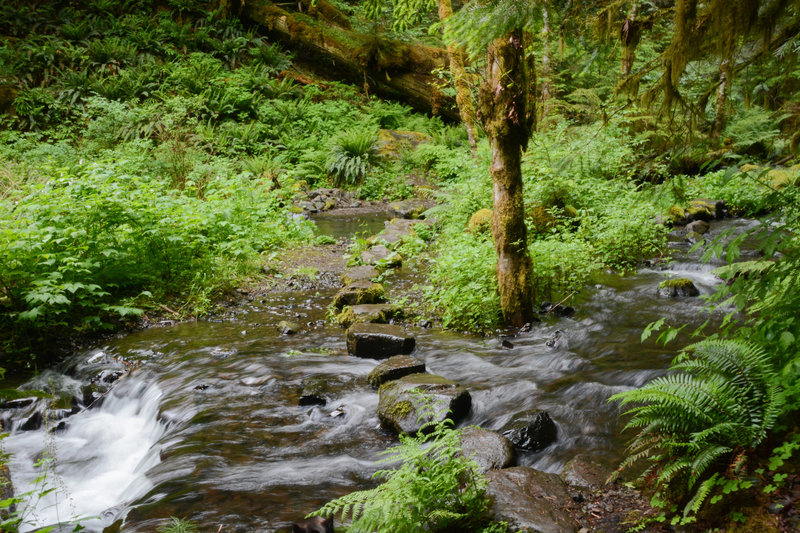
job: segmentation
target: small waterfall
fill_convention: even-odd
[[[48,423],[40,430],[15,432],[4,441],[4,448],[11,456],[9,464],[16,495],[32,494],[20,510],[24,517],[23,531],[29,531],[40,527],[79,520],[89,531],[99,531],[118,518],[116,506],[140,497],[152,488],[144,473],[160,461],[159,448],[155,446],[166,428],[158,419],[160,389],[131,375],[119,382],[100,407],[83,411],[67,419],[66,428],[55,431]]]

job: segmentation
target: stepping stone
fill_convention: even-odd
[[[542,472],[529,467],[513,467],[507,469],[488,471],[486,477],[488,482],[486,494],[492,502],[491,512],[493,520],[507,522],[511,531],[523,531],[541,533],[576,533],[580,526],[565,510],[573,503],[566,484],[555,474]]]
[[[342,281],[346,286],[360,281],[370,281],[374,278],[378,277],[380,273],[376,268],[370,265],[361,265],[347,269],[341,276]]]
[[[368,383],[374,387],[378,387],[386,382],[399,379],[408,375],[426,372],[426,367],[424,362],[414,357],[407,355],[396,355],[380,363],[368,374],[367,379]]]
[[[566,483],[577,488],[585,490],[592,490],[606,485],[614,470],[601,462],[595,457],[584,454],[578,454],[569,461],[562,470],[559,475]]]
[[[440,376],[420,373],[406,376],[383,384],[379,390],[378,416],[383,427],[399,434],[406,433],[414,436],[428,423],[434,421],[442,421],[449,417],[455,424],[467,417],[471,407],[471,397],[466,388]]]
[[[385,245],[378,245],[362,252],[361,256],[362,262],[369,265],[374,265],[383,268],[391,268],[400,266],[402,263],[402,257],[397,253],[388,249]]]
[[[426,209],[424,203],[418,200],[402,200],[404,201],[395,202],[390,205],[391,211],[393,215],[402,219],[418,219],[423,218],[423,214]]]
[[[707,233],[710,228],[710,224],[707,222],[702,220],[698,220],[688,224],[686,227],[686,231],[690,233],[695,232],[701,235]]]
[[[382,303],[385,299],[385,292],[382,285],[365,280],[349,284],[337,293],[332,304],[335,308],[340,309],[347,305],[354,306],[352,305]]]
[[[347,328],[356,323],[387,323],[393,318],[399,317],[402,313],[400,308],[391,304],[361,304],[353,306],[345,306],[337,317],[337,321],[340,326]]]
[[[543,449],[556,440],[557,434],[557,427],[547,412],[539,410],[529,410],[516,414],[512,419],[501,431],[517,449],[525,451],[537,451]]]
[[[463,456],[473,460],[478,464],[480,473],[485,473],[491,470],[506,468],[512,466],[515,461],[515,453],[513,445],[508,438],[496,432],[473,426],[462,429],[460,437]]]
[[[351,326],[347,332],[347,347],[350,354],[357,357],[379,359],[385,359],[395,355],[411,353],[415,346],[415,338],[409,334],[400,326],[384,324],[358,323]]]

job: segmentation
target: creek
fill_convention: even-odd
[[[374,485],[375,460],[396,440],[381,430],[376,414],[378,395],[364,380],[377,361],[347,356],[344,331],[325,322],[326,308],[335,292],[272,294],[236,308],[223,318],[152,328],[122,336],[71,358],[61,367],[38,375],[33,385],[71,390],[103,368],[120,367],[120,360],[142,362],[118,381],[100,404],[59,421],[46,421],[40,430],[21,431],[26,409],[5,409],[1,414],[12,434],[4,441],[17,494],[36,489],[29,484],[41,473],[35,462],[43,457],[54,460],[44,482],[57,489],[42,498],[29,497],[28,530],[79,516],[88,531],[100,531],[124,517],[125,532],[151,532],[169,516],[191,519],[204,531],[242,532],[279,530],[335,497]],[[690,278],[704,295],[720,282],[710,271],[721,263],[701,264],[699,251],[688,253],[688,245],[676,239],[669,269],[644,268],[627,275],[604,273],[568,303],[577,309],[572,318],[547,317],[530,331],[508,339],[514,348],[502,347],[501,336],[483,337],[442,330],[409,327],[418,340],[415,355],[425,361],[429,371],[465,385],[473,396],[472,415],[464,422],[498,430],[518,412],[534,408],[547,410],[558,426],[558,441],[538,453],[520,454],[518,463],[557,473],[575,453],[590,454],[595,460],[615,467],[623,456],[625,442],[618,407],[606,401],[611,394],[641,385],[664,372],[681,340],[667,347],[639,340],[645,325],[664,316],[670,324],[699,325],[708,318],[700,298],[659,298],[657,285],[668,276]],[[324,406],[298,407],[302,379],[311,376],[329,376],[334,400]],[[329,219],[320,225],[324,233],[339,236],[352,233],[354,221]],[[711,237],[728,228],[740,232],[755,225],[753,221],[730,219],[712,224]],[[283,319],[304,324],[298,335],[281,336],[275,326]],[[399,278],[412,279],[414,272],[400,272]]]

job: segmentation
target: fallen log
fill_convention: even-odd
[[[416,109],[456,121],[460,120],[454,98],[443,93],[437,86],[434,70],[447,67],[448,57],[446,50],[421,44],[388,39],[374,34],[363,34],[352,30],[346,17],[334,6],[323,0],[312,6],[309,0],[302,0],[298,3],[278,5],[270,0],[249,0],[243,3],[241,14],[243,18],[264,28],[270,36],[281,42],[327,74],[342,80],[365,85],[366,90],[388,98],[404,101]],[[297,6],[305,12],[283,9],[287,5]]]

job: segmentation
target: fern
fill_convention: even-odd
[[[376,140],[377,136],[374,130],[368,129],[357,129],[341,135],[334,139],[330,149],[326,165],[326,170],[337,186],[345,185],[355,185],[362,182],[370,169],[377,161],[377,147]]]
[[[641,388],[617,394],[610,399],[623,405],[636,404],[625,413],[631,415],[625,429],[640,429],[629,445],[629,457],[620,468],[627,468],[646,458],[658,467],[639,476],[639,482],[652,478],[658,492],[672,495],[674,499],[685,501],[684,519],[695,515],[718,483],[721,472],[734,463],[738,464],[764,440],[781,412],[782,402],[776,380],[778,374],[766,352],[760,347],[739,340],[707,340],[691,346],[675,360],[669,375],[658,378]],[[741,469],[732,467],[730,475],[738,475]]]
[[[486,519],[487,504],[484,495],[486,479],[478,473],[478,465],[461,454],[460,431],[452,429],[452,422],[446,419],[428,424],[432,430],[429,434],[416,437],[401,435],[400,444],[384,452],[380,463],[401,463],[398,468],[377,471],[374,476],[386,481],[374,489],[355,492],[333,500],[312,514],[321,516],[340,515],[343,522],[349,517],[354,521],[348,531],[352,533],[409,533],[421,531],[456,531],[477,530]],[[420,419],[437,419],[430,414],[437,412],[436,406],[419,394],[414,400],[420,413]]]

